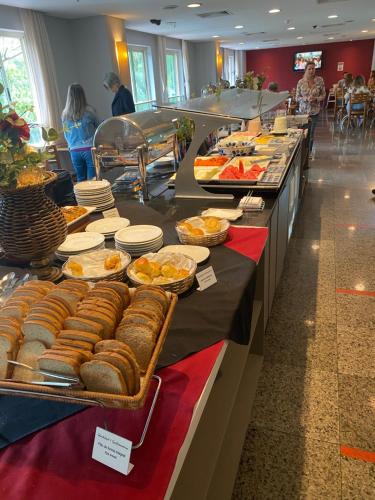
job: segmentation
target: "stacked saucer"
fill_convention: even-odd
[[[163,246],[163,232],[160,227],[149,225],[135,225],[122,229],[115,234],[115,245],[117,249],[122,250],[128,253],[132,256],[139,256],[151,252],[155,252]]]
[[[58,248],[55,253],[56,256],[59,260],[66,261],[69,257],[83,253],[96,250],[101,249],[105,247],[105,238],[103,234],[97,233],[90,233],[83,232],[77,233],[69,234],[65,240]]]
[[[129,226],[130,222],[128,219],[120,217],[107,217],[109,218],[100,219],[90,223],[86,226],[85,231],[88,232],[100,233],[104,235],[106,239],[113,239],[116,232],[120,230]]]
[[[78,205],[96,207],[96,211],[102,211],[110,208],[114,206],[114,198],[111,189],[110,183],[106,180],[98,181],[94,180],[78,182],[74,187],[74,192]]]

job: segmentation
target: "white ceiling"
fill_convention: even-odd
[[[99,14],[104,14],[124,18],[127,28],[189,40],[213,40],[212,35],[220,35],[218,39],[223,46],[238,49],[249,49],[329,42],[375,38],[375,0],[231,0],[201,0],[202,7],[194,9],[187,8],[187,4],[193,0],[8,0],[0,0],[6,5],[35,9],[59,17],[76,18]],[[228,16],[209,19],[202,19],[196,14],[226,10],[230,12]],[[268,9],[281,8],[280,14],[268,14]],[[150,19],[158,19],[162,21],[160,27],[150,23]],[[170,4],[179,6],[172,10],[162,9]],[[337,19],[328,19],[331,14],[339,15]],[[234,29],[235,25],[243,25],[244,29]],[[291,26],[295,26],[296,30],[287,30]],[[303,39],[296,38],[303,35]],[[361,32],[368,29],[367,33]]]

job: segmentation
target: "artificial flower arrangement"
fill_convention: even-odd
[[[18,115],[14,108],[14,103],[2,105],[0,100],[0,188],[5,189],[21,187],[28,185],[38,184],[44,179],[43,172],[38,166],[46,160],[53,158],[53,155],[47,152],[45,148],[35,148],[29,145],[30,135],[30,127],[38,125],[29,125],[22,117]],[[43,140],[47,143],[54,141],[58,139],[58,134],[55,129],[46,129],[41,127]],[[4,91],[4,87],[0,84],[0,99]]]
[[[248,71],[242,79],[237,79],[236,82],[236,87],[239,88],[244,88],[252,90],[261,90],[265,81],[267,77],[264,72],[257,74],[253,71]]]

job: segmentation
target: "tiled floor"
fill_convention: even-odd
[[[370,192],[375,186],[375,130],[363,134],[357,132],[341,135],[333,129],[330,118],[323,116],[317,132],[315,159],[311,163],[310,178],[290,245],[283,275],[275,297],[272,313],[266,333],[264,365],[234,489],[233,500],[326,499],[375,500],[375,201]]]

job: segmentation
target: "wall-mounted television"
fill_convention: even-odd
[[[317,69],[320,69],[322,66],[322,51],[310,51],[308,52],[298,52],[294,54],[293,69],[296,71],[304,71],[307,62],[314,62]]]

